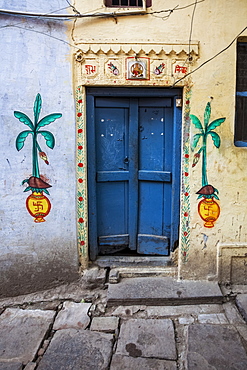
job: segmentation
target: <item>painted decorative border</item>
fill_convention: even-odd
[[[85,115],[85,87],[79,85],[76,90],[76,116],[77,128],[77,154],[76,158],[77,168],[77,239],[80,263],[82,268],[87,267],[88,259],[88,239],[87,216],[87,194],[86,159],[86,138]],[[190,185],[189,180],[190,136],[190,107],[191,89],[189,85],[185,85],[185,95],[184,115],[183,142],[182,184],[182,194],[181,198],[182,202],[181,213],[181,245],[180,247],[182,263],[186,263],[188,259],[190,244]]]
[[[184,112],[184,117],[183,140],[183,153],[182,176],[182,191],[181,198],[182,202],[181,215],[181,249],[180,247],[181,255],[181,259],[184,264],[188,261],[188,257],[190,245],[190,193],[189,170],[190,146],[190,109],[191,89],[189,85],[186,84],[184,94],[185,99]]]
[[[88,232],[87,225],[87,192],[86,163],[86,139],[85,116],[85,88],[82,86],[78,86],[76,90],[76,116],[77,146],[77,153],[76,157],[77,169],[77,239],[80,263],[82,268],[87,266],[88,256],[88,247],[87,242],[88,238],[87,236]]]

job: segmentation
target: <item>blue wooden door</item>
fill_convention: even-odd
[[[88,161],[89,225],[89,232],[90,254],[92,259],[96,258],[98,254],[112,254],[122,251],[135,251],[139,254],[150,255],[168,255],[178,238],[180,145],[181,116],[175,107],[175,90],[169,97],[166,90],[154,97],[150,90],[130,90],[127,95],[127,89],[107,90],[100,94],[99,89],[89,89],[87,101]]]

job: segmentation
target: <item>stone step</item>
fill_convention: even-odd
[[[136,278],[124,278],[117,284],[109,284],[107,296],[107,307],[119,305],[147,305],[151,306],[160,305],[183,305],[188,304],[219,303],[223,302],[224,298],[222,293],[217,283],[206,281],[192,281],[186,280],[178,281],[170,277],[140,277]]]
[[[122,267],[111,269],[109,275],[109,283],[118,283],[121,277],[122,278],[126,278],[147,277],[171,277],[176,278],[178,274],[178,270],[177,267],[136,267],[130,266],[132,267]]]
[[[171,258],[169,257],[164,257],[158,256],[160,257],[145,256],[147,257],[141,256],[99,256],[96,261],[95,264],[102,268],[111,267],[109,268],[129,267],[127,268],[134,267],[143,267],[143,268],[147,267],[151,268],[152,267],[161,267],[172,266],[173,262]]]

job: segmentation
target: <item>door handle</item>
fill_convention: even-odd
[[[128,164],[129,162],[129,158],[126,156],[123,161],[125,163],[123,164]]]

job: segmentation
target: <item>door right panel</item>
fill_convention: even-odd
[[[139,104],[139,169],[138,173],[139,185],[139,206],[138,229],[138,238],[137,249],[138,253],[145,254],[168,255],[169,251],[171,224],[171,204],[172,174],[173,112],[170,99],[140,99]]]

